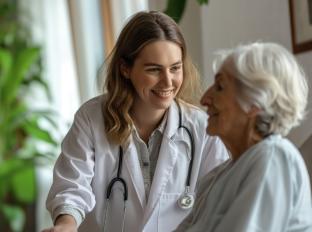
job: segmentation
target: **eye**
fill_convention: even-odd
[[[222,91],[224,88],[222,84],[218,81],[217,82],[216,81],[214,85],[215,85],[216,92],[217,91]]]
[[[171,66],[170,71],[174,73],[179,71],[180,70],[182,66],[181,65],[177,65],[172,67]]]
[[[146,69],[147,72],[152,73],[156,73],[160,72],[160,68],[156,67],[153,67]]]

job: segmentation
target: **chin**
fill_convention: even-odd
[[[153,104],[155,108],[160,109],[165,109],[169,108],[173,101],[173,99],[166,99],[168,100],[154,102],[154,104]]]
[[[209,127],[209,125],[206,129],[206,133],[211,136],[217,136],[218,135],[214,129]]]

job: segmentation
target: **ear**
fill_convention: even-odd
[[[120,71],[123,76],[127,79],[131,78],[130,77],[130,69],[124,61],[121,61],[120,64]]]
[[[252,118],[256,117],[259,113],[260,111],[261,113],[261,109],[253,105],[252,105],[249,110],[247,114],[248,116]]]

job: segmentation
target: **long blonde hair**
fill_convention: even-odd
[[[134,100],[135,92],[134,88],[129,79],[125,78],[121,72],[121,64],[125,64],[129,67],[133,66],[135,60],[143,47],[152,42],[160,40],[167,40],[175,43],[182,49],[183,71],[184,79],[180,90],[176,97],[193,104],[200,93],[200,87],[199,76],[197,70],[189,58],[187,54],[185,42],[181,32],[177,24],[168,16],[163,13],[156,11],[140,12],[134,15],[122,30],[116,43],[112,51],[107,60],[107,65],[106,78],[103,90],[106,94],[106,100],[103,106],[104,121],[105,125],[105,130],[110,141],[119,144],[126,142],[130,135],[133,123],[131,118],[129,112]]]

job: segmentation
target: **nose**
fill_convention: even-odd
[[[173,76],[170,72],[170,70],[165,70],[164,72],[163,70],[162,78],[162,82],[163,82],[165,86],[171,86],[172,84],[172,76]]]
[[[200,103],[201,105],[209,107],[211,105],[212,101],[211,89],[213,88],[209,87],[205,92],[201,98]]]

